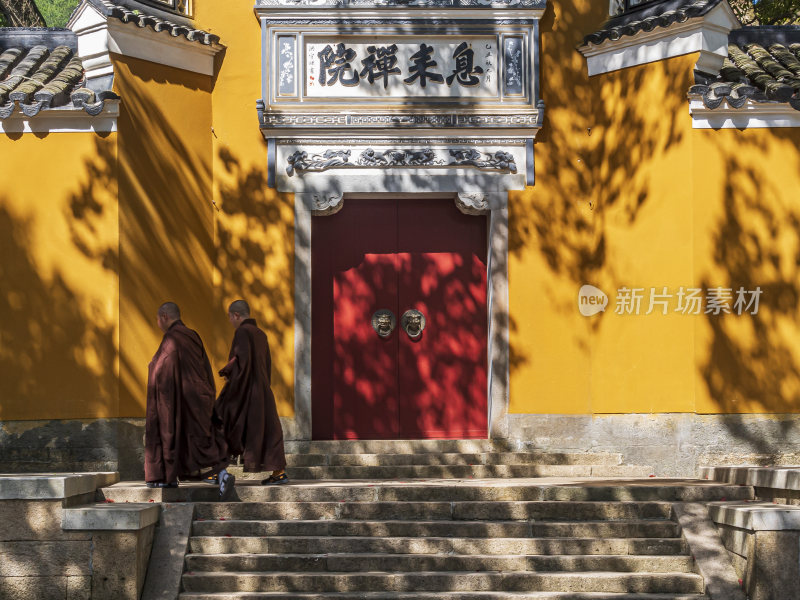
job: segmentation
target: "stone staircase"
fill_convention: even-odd
[[[296,441],[287,443],[287,472],[290,478],[303,480],[334,479],[460,478],[605,477],[646,477],[653,472],[650,466],[623,465],[621,454],[605,453],[562,453],[538,451],[520,452],[509,443],[485,440],[373,440],[369,441]],[[241,467],[233,466],[230,470],[238,478],[261,478],[264,476],[243,473]]]
[[[194,502],[194,516],[182,580],[181,600],[633,600],[706,600],[704,584],[676,521],[672,503],[752,498],[752,488],[710,481],[636,478],[650,468],[620,466],[619,455],[523,453],[483,441],[437,442],[291,442],[291,484],[264,488],[255,481],[238,481],[235,502],[217,503],[215,487],[199,483],[160,491],[123,483],[100,491],[105,498],[117,502]],[[608,472],[620,476],[590,477]]]

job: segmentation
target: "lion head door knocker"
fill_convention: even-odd
[[[396,327],[396,319],[394,314],[389,309],[379,309],[373,314],[371,322],[373,328],[378,335],[383,338],[388,338]]]
[[[401,326],[406,332],[410,338],[415,339],[420,337],[426,325],[426,319],[421,311],[414,309],[409,309],[401,316]]]

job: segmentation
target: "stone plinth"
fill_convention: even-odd
[[[93,600],[108,599],[137,600],[142,590],[156,522],[159,518],[160,506],[153,504],[94,504],[96,488],[114,484],[120,478],[116,472],[94,473],[32,474],[0,475],[0,600]]]
[[[749,598],[753,600],[783,600],[796,597],[800,575],[800,507],[764,502],[712,502],[708,507],[710,517],[717,525],[724,543],[730,554],[738,574],[743,581]]]

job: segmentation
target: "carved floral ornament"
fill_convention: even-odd
[[[383,168],[406,167],[473,167],[477,169],[507,173],[516,173],[517,168],[513,154],[503,151],[488,152],[472,148],[449,149],[446,156],[445,151],[428,148],[418,149],[402,149],[394,148],[381,151],[368,148],[351,161],[351,150],[341,150],[329,149],[319,153],[309,153],[302,150],[297,150],[287,158],[288,165],[285,170],[289,176],[306,172],[318,172],[336,168]]]

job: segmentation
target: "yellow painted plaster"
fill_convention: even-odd
[[[227,357],[233,332],[225,317],[227,306],[238,297],[250,302],[252,314],[268,334],[273,360],[272,384],[280,416],[293,416],[294,412],[294,228],[293,195],[279,193],[267,187],[267,146],[258,127],[255,103],[261,96],[261,40],[260,25],[253,11],[253,2],[237,0],[227,3],[223,11],[215,0],[195,0],[194,7],[197,23],[220,36],[227,49],[218,59],[218,73],[213,86],[213,151],[214,197],[218,207],[215,243],[215,315],[213,341],[209,346],[214,358],[219,362]]]
[[[118,416],[119,392],[118,236],[116,134],[57,133],[0,135],[0,154],[5,184],[0,192],[0,367],[0,420],[57,419]],[[108,157],[107,169],[100,175],[93,170],[97,155]]]
[[[589,78],[576,46],[604,17],[607,4],[578,0],[549,3],[542,22],[541,81],[548,114],[536,145],[536,186],[510,194],[509,256],[511,345],[511,413],[573,414],[693,412],[795,412],[800,408],[799,243],[800,133],[790,129],[693,131],[686,98],[697,56],[691,55]],[[231,299],[245,298],[270,336],[274,362],[273,381],[281,416],[293,415],[293,198],[266,188],[266,146],[256,122],[255,100],[260,97],[261,35],[250,1],[195,0],[197,25],[220,35],[227,48],[218,58],[214,78],[116,56],[116,90],[123,98],[118,134],[6,135],[0,138],[3,172],[14,173],[14,186],[0,193],[0,315],[0,420],[144,416],[146,367],[161,338],[154,321],[157,305],[168,299],[180,303],[186,323],[202,334],[216,368],[225,362],[232,333],[224,312]],[[641,313],[646,313],[651,288],[726,287],[764,290],[758,315],[615,314],[615,299],[623,286],[644,289]],[[577,290],[588,282],[612,296],[606,313],[588,318],[578,313]]]
[[[115,89],[123,99],[119,125],[120,152],[120,288],[121,384],[120,417],[144,417],[148,363],[158,347],[162,334],[155,322],[158,305],[166,301],[174,301],[180,306],[184,322],[199,333],[208,345],[212,338],[216,320],[221,319],[214,309],[212,277],[214,254],[214,208],[212,190],[211,78],[133,58],[115,56]],[[103,170],[103,157],[98,157],[98,170]]]

